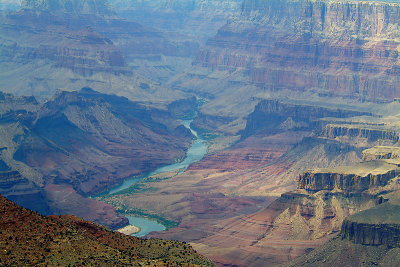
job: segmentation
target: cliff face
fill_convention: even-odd
[[[214,69],[223,70],[243,69],[247,80],[265,90],[278,91],[285,90],[303,92],[307,91],[323,96],[341,96],[378,101],[380,97],[390,99],[400,95],[400,82],[397,74],[399,69],[397,48],[399,40],[399,5],[395,3],[350,1],[267,1],[247,0],[243,2],[241,14],[220,29],[215,37],[209,40],[206,47],[198,55],[196,64]]]
[[[325,138],[334,139],[348,139],[348,141],[352,140],[361,140],[363,139],[367,142],[371,143],[375,142],[381,145],[388,144],[394,144],[399,142],[399,134],[393,129],[389,129],[384,127],[363,125],[339,124],[329,124],[324,126],[322,130],[318,135]]]
[[[340,235],[314,251],[295,260],[287,265],[290,266],[307,266],[311,265],[324,266],[336,266],[340,265],[349,266],[357,266],[364,265],[371,266],[375,265],[384,266],[397,266],[399,263],[399,256],[398,252],[400,244],[399,208],[398,201],[392,201],[393,193],[385,196],[390,198],[386,202],[375,207],[360,212],[346,218],[343,222]],[[394,195],[399,195],[395,191]],[[394,197],[398,200],[398,196]]]
[[[129,265],[164,266],[168,265],[191,266],[215,266],[212,262],[194,251],[190,245],[175,241],[154,240],[144,240],[108,230],[91,222],[69,215],[47,217],[23,208],[0,196],[0,246],[1,250],[0,257],[0,263],[7,266],[28,265],[93,265]]]
[[[385,173],[379,174],[372,174],[370,173],[365,176],[361,176],[356,174],[349,174],[330,172],[326,172],[319,170],[312,171],[308,171],[298,176],[298,188],[312,191],[327,190],[336,190],[334,189],[353,191],[363,191],[368,189],[372,187],[385,186],[388,182],[390,180],[396,177],[400,172],[400,170],[391,170]]]
[[[315,169],[306,171],[298,177],[297,190],[281,194],[277,199],[264,209],[254,213],[219,221],[213,233],[197,241],[199,250],[217,260],[236,264],[263,265],[284,264],[300,256],[309,254],[299,259],[303,263],[306,257],[307,264],[293,264],[293,266],[332,266],[343,261],[349,264],[353,260],[361,263],[363,258],[369,258],[364,253],[362,257],[356,253],[368,250],[364,245],[385,246],[397,246],[399,233],[397,208],[385,208],[387,200],[391,201],[390,194],[399,192],[397,147],[374,147],[363,152],[370,160],[360,163],[355,159],[352,166],[341,166],[337,158],[333,158],[334,151],[343,156],[356,148],[336,141],[312,137],[306,144],[305,139],[293,149],[264,169],[259,167],[258,171],[263,172],[262,181],[270,186],[266,190],[270,191],[283,186],[283,179],[274,186],[274,182],[283,174],[277,171],[278,164],[287,169],[284,175],[289,176],[297,164],[305,165],[309,159],[314,165],[323,163],[319,162],[323,157],[319,151],[313,149],[299,153],[307,147],[315,148],[317,141],[326,146],[326,162],[336,162],[339,166],[322,169]],[[252,184],[247,180],[248,172],[242,172],[240,181],[248,189]],[[319,256],[327,259],[328,264],[321,260],[316,260],[311,251],[315,249]],[[228,248],[237,252],[231,259],[223,251]],[[201,185],[215,185],[217,178],[207,177],[209,181]],[[296,159],[294,163],[290,164],[292,153],[297,154],[300,159]],[[340,259],[341,255],[353,255],[350,261]],[[335,243],[322,246],[331,239],[338,237]],[[241,239],[240,247],[231,245]],[[232,174],[230,183],[237,182]],[[335,247],[342,249],[340,253],[335,251]],[[382,256],[384,248],[378,248]],[[253,184],[256,177],[250,177]],[[342,164],[350,162],[347,158]],[[374,159],[383,155],[382,159]],[[324,248],[321,253],[319,247]]]
[[[364,161],[376,160],[383,159],[396,159],[400,158],[400,149],[399,147],[389,146],[375,146],[375,147],[368,149],[367,149],[363,151],[363,155],[362,157]]]
[[[381,245],[385,245],[391,247],[399,247],[400,243],[400,224],[386,224],[382,225],[366,224],[362,224],[345,220],[342,225],[342,238],[349,240],[357,244],[378,246]]]
[[[274,133],[278,131],[293,130],[305,130],[310,131],[314,130],[316,126],[320,126],[316,122],[318,119],[327,117],[336,118],[345,118],[364,115],[372,115],[371,113],[354,110],[349,110],[337,108],[332,108],[301,104],[287,103],[276,100],[262,100],[257,105],[252,113],[248,116],[245,130],[242,135],[242,139],[260,131]]]

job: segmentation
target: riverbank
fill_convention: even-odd
[[[193,120],[183,120],[182,125],[189,129],[196,138],[187,152],[184,160],[173,164],[161,167],[148,174],[146,174],[140,177],[134,177],[127,179],[121,184],[112,188],[105,194],[96,197],[98,199],[114,206],[121,215],[125,215],[129,220],[130,225],[140,228],[140,231],[131,234],[137,236],[144,236],[153,231],[164,231],[170,228],[176,227],[178,223],[164,218],[155,214],[150,214],[144,210],[136,209],[133,207],[128,208],[119,205],[114,202],[115,198],[119,198],[123,195],[128,195],[152,191],[152,187],[149,187],[149,182],[166,180],[179,174],[185,171],[189,165],[195,162],[200,161],[207,152],[208,144],[197,132],[190,127],[190,125]]]

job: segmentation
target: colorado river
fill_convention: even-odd
[[[190,127],[190,123],[194,120],[185,120],[181,122],[185,127],[189,129],[196,138],[187,152],[185,159],[181,162],[161,167],[146,175],[145,176],[129,178],[119,185],[111,189],[107,194],[112,194],[128,188],[142,179],[153,175],[165,172],[182,169],[182,173],[190,164],[201,160],[207,151],[207,146],[206,142],[202,138],[198,136],[197,132]]]
[[[111,189],[107,194],[112,194],[128,188],[142,179],[156,174],[177,170],[181,170],[182,173],[189,165],[202,159],[207,152],[207,145],[205,140],[198,136],[197,132],[190,127],[190,123],[194,120],[185,120],[181,122],[185,127],[189,129],[196,138],[191,145],[187,151],[185,159],[181,162],[161,167],[146,175],[139,177],[135,177],[129,178],[119,185]],[[137,216],[126,216],[128,219],[130,224],[140,227],[141,231],[132,235],[140,237],[146,235],[152,231],[162,231],[166,229],[165,226],[152,220],[143,217]]]

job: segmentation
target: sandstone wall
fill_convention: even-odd
[[[367,174],[366,176],[362,176],[355,174],[346,174],[342,173],[328,172],[308,171],[298,176],[298,188],[312,191],[327,190],[332,190],[336,189],[352,191],[361,191],[369,189],[371,187],[382,186],[386,185],[389,180],[399,175],[400,171],[398,170],[391,170],[386,173],[380,174]]]
[[[312,90],[320,96],[341,96],[363,100],[381,101],[382,98],[391,99],[400,95],[400,86],[398,57],[400,5],[395,3],[350,1],[269,1],[247,0],[243,3],[241,15],[234,18],[219,30],[217,35],[209,40],[206,47],[197,55],[196,64],[214,69],[244,69],[250,82],[264,89],[276,91],[291,90],[302,92]]]
[[[345,220],[342,225],[342,238],[350,240],[354,242],[354,243],[366,245],[386,245],[396,247],[400,245],[400,225],[394,224],[361,224]]]

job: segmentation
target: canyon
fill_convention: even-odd
[[[169,265],[190,266],[215,266],[211,261],[198,254],[187,244],[175,241],[166,241],[157,239],[145,240],[114,232],[93,223],[71,215],[58,216],[54,215],[47,217],[23,208],[8,200],[0,195],[0,230],[1,234],[0,241],[0,264],[5,265],[63,265],[67,264],[82,265],[101,265],[110,266],[121,265],[138,266],[142,265],[151,266],[165,266]]]
[[[400,82],[398,78],[399,3],[359,1],[260,1],[256,0],[130,1],[58,1],[54,6],[48,1],[23,1],[20,10],[2,12],[0,18],[0,89],[0,193],[21,205],[45,214],[72,214],[115,229],[128,224],[124,216],[141,215],[166,224],[167,231],[149,233],[146,237],[189,242],[194,249],[214,261],[217,266],[314,266],[357,265],[362,262],[374,264],[395,264],[399,245],[399,222],[397,216],[399,187]],[[157,168],[182,161],[195,138],[192,132],[180,123],[192,118],[191,127],[208,143],[207,155],[184,169],[148,175]],[[129,177],[144,177],[125,190],[108,194],[108,190]]]
[[[51,100],[40,105],[34,98],[18,97],[8,94],[2,93],[1,110],[2,151],[1,156],[3,167],[1,193],[20,203],[18,197],[25,202],[31,202],[29,207],[41,211],[46,211],[59,214],[72,213],[114,228],[127,224],[127,219],[118,215],[112,207],[86,197],[100,192],[130,176],[141,174],[184,157],[186,151],[191,142],[192,134],[165,111],[152,109],[131,101],[123,97],[101,94],[89,88],[84,88],[78,92],[61,91]],[[36,202],[44,204],[31,206]]]

